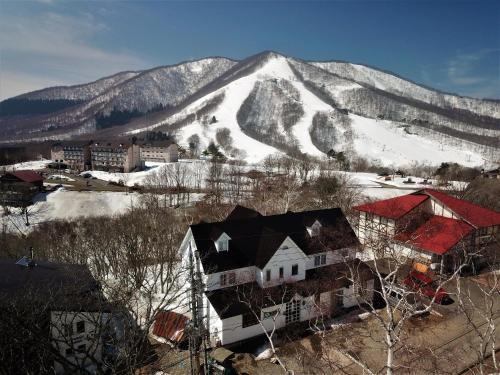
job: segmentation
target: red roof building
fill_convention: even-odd
[[[378,246],[382,246],[389,239],[399,245],[399,249],[409,256],[420,249],[420,255],[434,263],[439,262],[441,257],[450,254],[450,259],[457,256],[460,252],[457,245],[464,244],[460,249],[466,249],[466,254],[484,248],[484,244],[491,244],[494,237],[500,230],[500,213],[451,196],[443,192],[432,189],[424,189],[407,195],[365,204],[355,207],[360,213],[357,233],[361,243],[366,247],[374,249]],[[403,250],[410,247],[411,251]]]
[[[487,227],[500,225],[500,213],[492,210],[487,209],[467,201],[456,198],[442,192],[432,189],[425,189],[416,193],[417,194],[425,193],[429,195],[440,202],[470,224],[477,228]]]
[[[473,227],[463,221],[439,216],[433,216],[414,231],[410,233],[403,232],[398,234],[395,239],[402,242],[430,252],[435,254],[442,255],[451,249],[468,235],[474,231]]]
[[[403,196],[361,205],[353,208],[361,211],[392,219],[398,219],[407,214],[429,198],[425,195],[405,195]]]
[[[35,184],[43,184],[43,178],[39,173],[29,170],[19,170],[17,171],[12,172],[8,172],[1,178],[4,180],[8,180],[6,179],[12,180],[14,179],[23,182]]]

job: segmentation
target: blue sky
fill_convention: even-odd
[[[54,0],[24,1],[0,1],[0,99],[52,85],[84,83],[119,71],[144,69],[209,56],[223,56],[240,59],[265,50],[272,50],[308,60],[345,60],[369,65],[391,71],[417,82],[442,90],[477,97],[500,98],[500,1],[308,1],[250,2],[236,1],[204,2],[170,1],[93,1],[85,2]]]

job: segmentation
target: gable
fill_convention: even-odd
[[[306,255],[325,251],[358,246],[359,242],[352,228],[339,208],[328,209],[299,212],[290,212],[278,215],[250,217],[246,219],[232,220],[225,220],[220,222],[191,225],[191,229],[204,269],[211,273],[252,266],[264,267],[288,237]],[[218,252],[215,242],[225,232],[230,238],[229,251]],[[313,225],[315,221],[320,222],[325,230],[321,230],[321,236],[310,237],[306,227]]]
[[[307,260],[307,256],[293,240],[289,237],[287,237],[276,250],[267,263],[258,268],[264,269],[269,267],[270,265],[275,264],[295,263]]]

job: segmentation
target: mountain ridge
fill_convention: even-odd
[[[462,158],[452,157],[467,164],[478,163],[482,159],[497,162],[500,136],[500,101],[460,97],[428,88],[393,74],[363,65],[334,61],[322,62],[301,60],[272,51],[263,51],[240,61],[223,57],[210,57],[134,72],[122,72],[88,83],[92,86],[101,81],[105,87],[94,87],[96,95],[92,96],[84,90],[85,99],[76,104],[61,102],[61,108],[49,113],[33,114],[21,112],[31,105],[28,98],[56,89],[50,87],[10,99],[27,100],[19,103],[20,113],[0,116],[0,137],[9,141],[24,139],[64,139],[78,137],[87,137],[91,134],[111,136],[128,136],[150,130],[161,130],[177,135],[179,142],[186,144],[190,129],[195,129],[204,146],[224,134],[233,134],[235,144],[227,147],[229,155],[240,148],[244,159],[256,160],[256,155],[247,147],[249,143],[266,154],[273,150],[281,152],[301,152],[317,155],[330,147],[339,151],[341,143],[351,155],[364,155],[389,165],[392,156],[396,162],[422,161],[425,156],[407,157],[394,143],[390,145],[371,131],[376,128],[381,132],[387,131],[387,137],[414,138],[421,143],[420,147],[440,157],[429,157],[434,162],[454,155],[445,151],[434,153],[432,147],[441,147],[435,139],[440,139],[457,153],[466,152],[467,156]],[[373,149],[366,154],[358,141],[366,136]],[[219,115],[222,120],[210,128],[206,123],[206,117]],[[80,89],[86,85],[63,87],[64,90]]]

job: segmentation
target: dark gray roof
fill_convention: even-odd
[[[16,264],[16,260],[8,259],[0,259],[0,305],[22,302],[30,302],[35,306],[40,303],[50,305],[51,309],[58,310],[85,311],[109,309],[109,306],[102,295],[99,283],[94,279],[86,265],[53,263],[37,261],[34,266],[27,267]]]
[[[212,273],[250,266],[264,267],[285,239],[289,237],[308,255],[325,251],[351,247],[359,245],[359,241],[340,208],[336,208],[301,212],[289,212],[285,214],[266,216],[256,215],[254,211],[237,207],[226,220],[219,222],[190,225],[205,273]],[[228,252],[217,252],[214,242],[224,232],[231,238]],[[322,224],[319,236],[311,237],[306,229],[317,220]],[[243,218],[239,216],[248,216]]]

